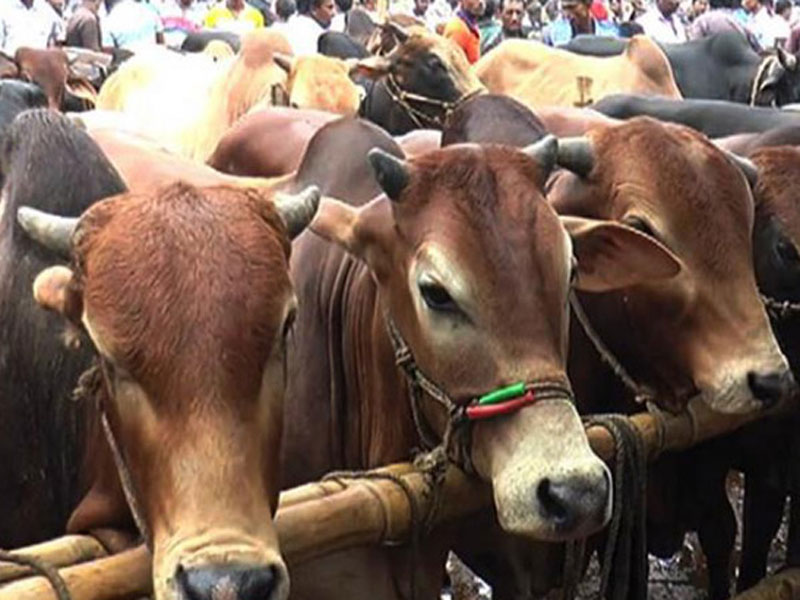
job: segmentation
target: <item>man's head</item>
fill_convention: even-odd
[[[430,0],[414,0],[414,12],[415,16],[424,16],[426,13],[430,4]]]
[[[226,0],[226,5],[230,10],[239,11],[243,10],[245,6],[245,0]]]
[[[194,0],[179,0],[179,3],[182,8],[189,8],[193,4]]]
[[[775,5],[775,13],[780,16],[787,21],[791,20],[792,8],[792,3],[788,0],[778,0]]]
[[[335,0],[335,4],[337,9],[339,13],[346,13],[351,10],[353,4],[353,0]]]
[[[571,22],[581,24],[586,23],[591,17],[590,8],[591,4],[591,0],[563,0],[562,5],[563,11],[565,15]]]
[[[741,5],[744,10],[750,13],[756,12],[760,8],[760,4],[758,0],[743,0]]]
[[[483,14],[484,8],[483,0],[461,0],[461,8],[467,13],[477,18],[479,18]]]
[[[522,20],[525,10],[525,4],[523,0],[504,0],[501,6],[501,19],[503,32],[507,34],[513,34],[518,35],[522,29]]]
[[[275,6],[275,10],[277,15],[282,21],[286,21],[290,16],[296,12],[296,6],[294,0],[276,0]]]
[[[678,8],[680,3],[679,0],[657,0],[657,6],[660,12],[666,17],[671,17],[675,13]]]
[[[97,13],[99,9],[101,4],[101,0],[83,0],[82,5],[93,13]]]
[[[708,0],[693,0],[692,5],[692,16],[696,17],[704,13],[708,10]]]
[[[336,12],[334,0],[311,0],[311,10],[310,12],[311,16],[321,24],[326,27],[330,25],[332,19]]]

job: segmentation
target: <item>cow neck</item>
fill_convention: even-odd
[[[570,305],[577,320],[601,358],[608,366],[622,383],[633,395],[635,401],[639,404],[655,400],[655,394],[650,388],[635,380],[605,343],[592,325],[590,320],[585,312],[576,292],[571,289],[569,297]]]

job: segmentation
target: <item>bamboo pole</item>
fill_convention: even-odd
[[[276,522],[282,552],[289,565],[296,565],[332,552],[362,545],[406,541],[411,533],[411,509],[405,494],[396,483],[383,479],[355,479],[312,483],[282,492]],[[723,415],[713,412],[703,402],[693,401],[685,413],[660,419],[649,413],[631,415],[630,420],[639,430],[650,458],[663,451],[679,450],[721,434],[730,432],[761,417],[762,413],[743,415]],[[73,595],[73,600],[119,600],[126,597],[119,590],[141,595],[150,591],[150,556],[142,547],[126,553],[61,570]],[[433,522],[440,523],[468,515],[491,505],[491,492],[488,485],[465,475],[451,465],[442,486],[440,508]],[[430,508],[431,497],[423,476],[407,462],[373,471],[401,478],[411,488],[422,515]],[[0,588],[0,600],[48,600],[52,597],[49,585],[39,577],[33,577]],[[606,461],[614,457],[614,440],[605,428],[594,426],[587,429],[587,436],[594,451]]]
[[[90,536],[69,535],[11,552],[20,555],[33,556],[55,567],[61,567],[73,565],[100,558],[107,554],[104,548],[95,538]],[[29,575],[32,571],[29,567],[13,564],[0,562],[0,584]]]

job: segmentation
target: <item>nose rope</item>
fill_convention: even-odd
[[[787,300],[781,301],[761,293],[761,299],[771,319],[775,321],[780,321],[785,320],[799,313],[800,313],[800,302],[794,302]]]
[[[14,553],[0,549],[0,562],[5,562],[31,568],[36,574],[45,578],[51,586],[58,600],[72,600],[72,597],[66,584],[63,578],[55,567],[47,562],[32,556],[23,555]]]
[[[482,92],[480,88],[464,94],[455,101],[446,101],[406,91],[399,83],[393,74],[389,73],[386,78],[384,87],[390,97],[406,114],[418,128],[425,128],[426,124],[431,125],[436,129],[443,129],[453,111],[466,101]],[[430,106],[442,113],[432,115],[412,105],[412,102]]]
[[[612,352],[606,345],[592,325],[581,304],[577,294],[574,290],[570,290],[569,301],[572,309],[579,323],[602,359],[613,371],[627,389],[633,393],[636,402],[640,404],[655,401],[655,393],[646,386],[636,382]]]

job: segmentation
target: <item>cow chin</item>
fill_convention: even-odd
[[[610,518],[612,503],[610,474],[608,468],[591,450],[581,421],[573,405],[566,401],[541,401],[511,416],[480,424],[476,428],[474,453],[483,456],[475,465],[481,470],[481,463],[489,469],[488,478],[492,481],[495,505],[500,525],[510,533],[545,541],[561,541],[586,537],[604,527]]]
[[[228,530],[222,531],[205,531],[201,535],[180,539],[166,539],[155,544],[153,567],[154,600],[286,600],[289,593],[289,579],[287,567],[276,549],[250,536]]]

